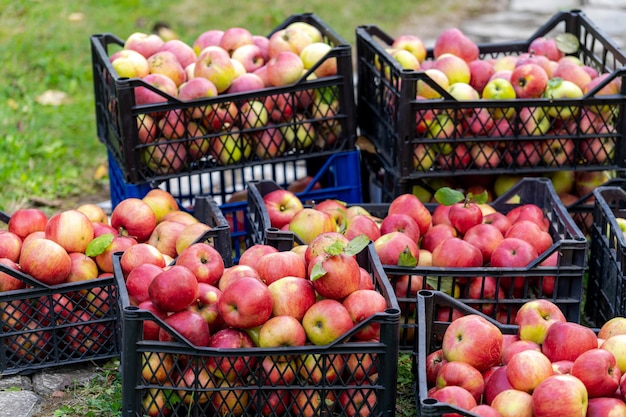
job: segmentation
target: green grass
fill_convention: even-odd
[[[405,0],[386,2],[371,0],[353,2],[337,7],[331,2],[316,0],[280,0],[270,4],[256,1],[218,2],[153,0],[149,1],[127,0],[112,2],[96,2],[72,0],[61,2],[19,0],[5,3],[0,11],[0,89],[0,209],[10,214],[19,207],[41,204],[50,211],[54,210],[54,203],[67,198],[94,193],[106,183],[106,150],[96,134],[89,36],[109,31],[123,39],[135,31],[150,32],[155,22],[164,21],[179,34],[180,39],[190,43],[203,31],[214,28],[224,29],[230,26],[248,27],[253,33],[266,35],[293,13],[314,12],[347,41],[354,45],[354,29],[357,25],[375,23],[391,33],[411,7],[418,13],[417,1]],[[64,99],[56,105],[41,105],[40,98],[49,90],[65,93]],[[428,4],[430,0],[418,3]]]

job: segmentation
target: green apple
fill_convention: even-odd
[[[511,82],[503,78],[494,78],[487,83],[484,88],[482,94],[482,99],[497,100],[512,100],[516,98],[515,90]],[[513,117],[515,110],[514,108],[498,108],[494,109],[493,116],[495,119],[508,118],[506,119]]]
[[[581,98],[584,94],[580,87],[573,82],[556,77],[552,77],[548,82],[548,84],[544,93],[544,98],[555,99],[574,99]],[[564,120],[568,119],[577,115],[580,109],[579,106],[552,106],[547,109],[548,116]]]

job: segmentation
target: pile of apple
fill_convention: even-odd
[[[444,142],[439,147],[420,142],[414,148],[414,165],[416,170],[427,171],[436,166],[442,169],[488,169],[497,167],[574,166],[578,164],[611,164],[615,154],[617,107],[610,105],[555,105],[559,99],[576,100],[591,92],[596,97],[620,94],[621,78],[608,73],[601,73],[575,56],[565,54],[578,52],[578,38],[565,32],[555,37],[543,36],[531,41],[527,52],[518,55],[510,54],[480,58],[478,45],[457,28],[445,29],[437,38],[430,58],[421,39],[414,35],[400,35],[385,49],[403,68],[422,71],[425,77],[417,81],[417,101],[425,104],[416,114],[416,138],[450,139],[457,138],[459,143]],[[462,106],[457,110],[427,108],[427,100],[441,100],[444,92],[459,102],[487,100],[492,101],[522,99],[531,102],[526,107],[476,107]],[[532,99],[557,99],[545,108],[532,103]],[[517,135],[532,139],[513,143],[509,139]],[[492,137],[493,141],[485,142],[471,141],[477,137]]]
[[[370,213],[364,205],[349,205],[330,198],[307,208],[293,193],[283,189],[272,190],[263,196],[263,202],[272,226],[293,233],[305,244],[317,235],[328,232],[337,232],[349,239],[365,234],[373,243],[382,265],[455,268],[479,268],[483,267],[506,268],[526,267],[550,249],[554,241],[549,231],[550,223],[542,208],[534,204],[522,204],[505,213],[484,202],[485,194],[471,197],[458,191],[444,187],[437,191],[439,202],[432,212],[413,194],[400,194],[388,205],[386,213]],[[471,305],[504,322],[509,323],[516,307],[502,303],[502,310],[495,311],[495,303],[480,303],[485,300],[528,297],[534,285],[537,296],[550,296],[554,293],[555,276],[546,276],[535,281],[527,277],[493,277],[486,271],[473,278],[432,277],[415,275],[399,277],[388,273],[393,280],[397,297],[415,299],[417,291],[434,287],[463,298],[477,300]],[[556,266],[558,259],[558,250],[541,261],[541,266]],[[409,314],[412,310],[406,309],[403,313]]]
[[[605,417],[626,415],[626,318],[617,317],[605,323],[597,334],[591,329],[580,324],[566,321],[560,309],[548,300],[538,299],[524,303],[516,315],[517,333],[503,334],[501,329],[478,314],[462,315],[451,321],[442,337],[440,348],[429,353],[424,364],[426,380],[419,381],[428,389],[427,396],[443,403],[452,404],[477,416],[520,416],[537,417],[572,416]]]
[[[195,347],[224,348],[263,348],[294,347],[293,354],[279,357],[270,355],[262,359],[242,353],[232,357],[207,355],[200,367],[175,366],[177,360],[173,354],[152,352],[143,356],[142,374],[145,381],[167,385],[158,394],[161,398],[174,389],[184,404],[210,402],[218,411],[239,416],[237,410],[253,403],[250,391],[238,391],[237,387],[253,385],[279,385],[332,383],[336,381],[357,380],[362,382],[375,377],[376,367],[372,365],[373,355],[328,355],[329,369],[322,369],[321,354],[297,353],[297,347],[308,345],[327,345],[340,339],[365,342],[379,340],[381,323],[371,322],[373,315],[387,309],[387,303],[383,295],[376,290],[370,273],[360,266],[355,256],[369,244],[369,239],[346,240],[341,234],[322,234],[308,245],[302,245],[293,250],[281,251],[268,244],[257,244],[243,251],[238,264],[225,268],[218,253],[208,243],[194,243],[185,249],[172,264],[166,267],[145,262],[129,269],[126,259],[128,251],[119,258],[131,304],[152,313],[170,327],[176,334],[155,320],[144,320],[143,325],[143,339],[167,342],[185,340]],[[317,406],[304,404],[308,395],[303,391],[300,398],[290,398],[291,391],[278,389],[270,395],[281,400],[275,406],[281,408],[291,404],[295,414]],[[238,401],[229,403],[221,392],[201,394],[184,388],[224,388],[224,392],[239,392]],[[145,409],[158,408],[154,393],[148,393],[144,405]],[[336,399],[345,409],[352,393],[345,389]],[[377,399],[373,392],[367,399],[370,408]],[[251,380],[261,374],[262,381]]]
[[[148,113],[137,116],[138,138],[141,144],[154,143],[154,146],[142,147],[142,159],[148,168],[159,174],[180,173],[191,161],[212,160],[221,165],[235,164],[255,157],[261,160],[274,158],[292,150],[301,151],[315,145],[322,148],[335,142],[340,134],[339,121],[320,119],[334,116],[338,111],[338,102],[335,94],[324,89],[314,89],[285,93],[278,92],[255,98],[243,100],[230,98],[230,94],[260,91],[269,87],[281,87],[295,84],[306,75],[308,80],[337,75],[337,58],[326,56],[334,47],[324,41],[321,31],[311,23],[296,21],[268,36],[254,35],[246,28],[234,27],[223,30],[212,29],[200,34],[191,45],[177,39],[164,40],[156,34],[132,33],[125,41],[123,48],[109,57],[112,66],[120,77],[138,78],[166,94],[159,94],[145,87],[135,87],[135,100],[137,105],[167,102],[168,95],[184,102],[185,106],[163,112]],[[192,105],[193,101],[219,96],[227,96],[223,101],[208,105]]]
[[[112,253],[122,251],[135,263],[143,263],[146,259],[157,260],[163,267],[182,249],[203,235],[211,227],[200,222],[187,212],[179,210],[175,199],[165,191],[153,189],[143,199],[133,198],[124,200],[114,209],[110,219],[99,205],[86,204],[48,216],[44,211],[36,208],[17,209],[10,217],[6,229],[0,231],[0,263],[11,269],[27,274],[40,283],[54,287],[60,284],[77,283],[113,276]],[[65,289],[54,294],[51,299],[44,295],[34,303],[27,298],[5,303],[2,309],[4,326],[17,331],[37,328],[48,325],[51,318],[57,315],[72,324],[65,336],[65,342],[84,352],[89,346],[96,352],[107,339],[108,328],[104,324],[95,322],[110,306],[110,299],[117,294],[107,294],[108,287],[96,285],[89,290],[71,291]],[[47,342],[51,342],[53,338],[30,332],[11,346],[19,354],[33,356],[35,351],[45,354]],[[0,292],[30,288],[29,282],[0,271]],[[37,337],[37,349],[28,350],[29,336]],[[61,327],[63,323],[55,323]],[[91,323],[82,325],[76,323]]]

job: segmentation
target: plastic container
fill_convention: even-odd
[[[557,196],[549,178],[525,178],[490,205],[495,209],[505,214],[520,205],[533,203],[543,209],[550,222],[549,231],[555,243],[527,267],[513,268],[486,267],[474,268],[404,267],[389,265],[382,265],[391,282],[402,311],[400,322],[400,350],[412,351],[415,326],[413,310],[417,295],[412,289],[424,276],[432,289],[450,291],[456,287],[458,300],[506,323],[513,322],[516,309],[529,300],[535,298],[549,299],[559,306],[568,320],[579,322],[581,317],[581,304],[583,297],[584,277],[587,266],[588,242]],[[267,193],[280,187],[270,181],[249,182],[249,206],[248,213],[252,230],[251,235],[254,242],[261,243],[269,236],[288,242],[299,239],[291,232],[269,227],[270,223],[262,198]],[[485,285],[486,277],[495,277],[496,286],[504,291],[505,299],[496,300],[488,297]],[[381,218],[387,215],[389,204],[360,204],[372,214]],[[477,299],[469,297],[468,279],[482,280]],[[554,253],[559,253],[556,266],[541,266]],[[507,285],[515,276],[521,286],[517,289]],[[436,205],[427,204],[427,208],[433,213]]]
[[[478,417],[478,415],[462,409],[454,405],[447,404],[428,397],[428,388],[426,376],[426,356],[441,347],[441,340],[451,321],[450,316],[439,313],[445,309],[454,309],[457,313],[462,315],[477,314],[485,318],[501,330],[503,334],[518,334],[518,325],[506,325],[478,312],[465,304],[439,291],[422,290],[418,292],[416,301],[417,329],[416,347],[414,358],[414,371],[416,376],[415,393],[418,415],[438,417],[452,413],[466,417]]]
[[[117,163],[124,181],[130,184],[138,184],[197,173],[222,171],[230,168],[257,165],[269,160],[277,162],[324,157],[340,151],[353,150],[356,137],[356,123],[351,46],[314,14],[306,13],[291,16],[275,29],[273,33],[295,22],[306,22],[319,29],[325,42],[333,46],[321,63],[334,59],[337,63],[337,74],[312,80],[307,80],[314,67],[293,84],[281,87],[271,87],[243,93],[223,93],[210,98],[183,102],[148,85],[142,79],[118,77],[110,62],[110,56],[123,47],[124,41],[111,33],[91,35],[92,66],[94,82],[97,134]],[[158,147],[151,143],[158,135],[148,126],[152,120],[160,120],[170,114],[169,125],[185,127],[179,138],[160,140]],[[301,139],[287,139],[285,149],[276,153],[263,146],[253,149],[252,136],[271,135],[276,143],[280,137],[274,127],[282,128],[288,136],[296,136]],[[136,87],[146,87],[163,96],[163,102],[155,104],[137,104]],[[228,146],[226,132],[235,132],[234,148],[213,146],[222,142]],[[247,105],[253,101],[260,101],[266,104],[268,114],[256,107]],[[187,149],[193,144],[200,144],[201,151],[197,154]],[[150,132],[147,139],[139,140],[139,130]],[[262,121],[243,123],[257,117]],[[274,123],[263,123],[266,116]],[[206,126],[199,130],[197,122]],[[189,118],[197,124],[188,124]]]
[[[285,415],[306,416],[305,406],[293,399],[308,395],[310,408],[317,395],[321,397],[323,404],[310,415],[348,415],[356,409],[357,415],[382,416],[393,416],[395,412],[395,389],[397,381],[397,368],[389,365],[397,363],[398,357],[397,341],[399,309],[388,281],[371,245],[356,256],[360,265],[372,274],[376,289],[387,299],[388,310],[373,316],[330,345],[274,348],[213,348],[192,346],[152,313],[129,305],[128,297],[122,284],[118,253],[114,255],[115,275],[122,286],[120,299],[121,319],[123,328],[122,373],[123,381],[122,416],[139,416],[147,414],[158,416],[175,415],[193,416],[218,415]],[[211,361],[221,363],[223,367],[238,362],[241,366],[234,372],[231,385],[214,385],[217,380],[214,375],[211,383],[191,383],[183,387],[176,376],[186,372],[205,375]],[[296,368],[297,377],[292,384],[280,379],[274,384],[263,378],[263,367],[259,365],[265,361],[275,372],[285,375],[280,367],[285,355],[302,360]],[[142,340],[142,325],[149,320],[165,327],[176,338],[173,342]],[[349,340],[354,331],[364,326],[375,323],[380,324],[381,337],[379,342],[353,342]],[[142,357],[158,358],[149,369],[165,371],[162,379],[151,381],[142,376]],[[361,360],[359,368],[349,368],[337,359],[354,355]],[[309,361],[319,372],[319,378],[308,377],[303,364]],[[333,395],[336,399],[353,396],[351,402],[330,401]],[[358,403],[358,394],[366,395],[371,402]],[[196,400],[188,405],[180,398],[192,397]],[[168,362],[172,356],[177,360]]]
[[[589,275],[585,305],[585,316],[595,327],[600,327],[607,321],[614,317],[621,316],[626,316],[626,281],[624,267],[626,260],[626,239],[616,219],[626,217],[626,192],[623,187],[613,186],[604,186],[594,189],[593,224],[591,231],[591,254],[589,264]]]
[[[0,273],[7,274],[25,284],[25,289],[0,292],[0,312],[2,319],[2,330],[0,334],[0,375],[27,374],[42,369],[117,357],[121,350],[121,330],[119,320],[120,313],[118,305],[118,284],[113,276],[79,282],[51,286],[43,284],[29,275],[0,264]]]
[[[209,196],[215,201],[230,227],[234,263],[238,260],[241,253],[249,244],[246,193],[246,182],[262,179],[272,179],[285,188],[292,183],[307,176],[307,160],[269,161],[261,164],[240,167],[227,170],[180,176],[159,183],[151,182],[140,184],[130,184],[125,182],[115,159],[109,156],[109,168],[111,203],[114,208],[121,200],[131,197],[144,197],[150,189],[157,187],[167,190],[178,200],[180,207],[193,211],[197,196]],[[314,199],[321,195],[333,195],[347,202],[356,203],[361,201],[360,152],[356,150],[332,154],[321,159],[310,182],[298,195],[306,199]]]
[[[579,99],[553,100],[545,98],[504,100],[478,100],[458,101],[441,89],[444,98],[436,100],[416,100],[418,82],[437,85],[424,71],[404,70],[386,50],[395,40],[375,25],[356,27],[356,38],[358,77],[357,106],[360,133],[372,142],[383,164],[402,186],[414,178],[475,174],[526,174],[564,170],[625,170],[623,139],[626,126],[622,115],[626,101],[626,85],[624,81],[626,58],[623,51],[579,10],[558,12],[528,39],[517,42],[479,44],[480,58],[498,58],[527,52],[531,41],[540,36],[553,37],[562,32],[572,33],[581,43],[575,57],[602,73],[609,73],[606,83],[616,80],[622,84],[619,94],[602,96],[597,93],[604,84],[593,89]],[[531,122],[542,122],[539,116],[528,108],[544,108],[549,115],[550,128],[535,136],[530,126]],[[498,112],[511,108],[512,118],[497,120]],[[468,115],[479,115],[482,119],[473,125]],[[596,114],[600,114],[596,123],[591,128],[589,122]],[[433,49],[428,49],[427,56],[433,58]]]

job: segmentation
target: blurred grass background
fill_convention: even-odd
[[[23,206],[39,205],[54,211],[67,199],[78,199],[91,194],[104,194],[107,186],[106,149],[98,140],[96,134],[90,46],[89,39],[92,34],[110,32],[124,39],[135,31],[150,32],[157,21],[166,22],[185,41],[190,43],[203,31],[214,28],[225,29],[230,26],[243,26],[257,34],[266,35],[289,16],[296,13],[313,12],[350,43],[354,44],[354,28],[360,24],[374,23],[392,32],[407,14],[407,10],[418,9],[431,1],[398,0],[391,2],[368,0],[347,3],[339,7],[329,1],[311,0],[279,0],[268,6],[265,2],[243,0],[237,1],[209,1],[187,0],[176,2],[161,0],[144,1],[132,0],[101,2],[71,0],[63,1],[4,1],[0,9],[0,130],[0,210],[10,213]]]

